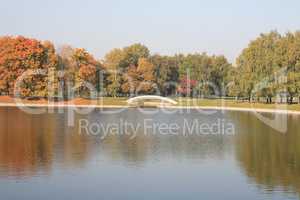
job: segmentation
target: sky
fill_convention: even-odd
[[[98,59],[102,59],[107,52],[114,48],[120,48],[135,43],[141,43],[147,46],[153,54],[157,53],[168,55],[179,53],[186,53],[206,52],[211,55],[225,55],[232,63],[246,46],[261,33],[277,30],[281,33],[300,30],[300,0],[147,0],[80,0],[9,0],[1,2],[0,13],[0,35],[21,35],[42,40],[50,40],[58,47],[65,44],[86,49]]]

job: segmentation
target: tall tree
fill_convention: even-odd
[[[114,49],[105,55],[104,62],[104,66],[108,72],[108,81],[107,92],[109,96],[111,96],[115,97],[119,95],[121,91],[121,84],[122,72],[120,69],[120,64],[121,62],[124,58],[125,57],[124,52],[122,49]]]
[[[15,93],[14,89],[17,78],[21,76],[25,72],[29,70],[37,71],[38,70],[44,70],[43,73],[29,75],[24,78],[19,84],[21,91],[21,96],[46,96],[47,92],[47,86],[46,82],[47,73],[49,68],[55,68],[57,64],[57,59],[53,45],[49,42],[42,43],[38,40],[26,38],[21,36],[16,37],[0,37],[0,90],[1,94],[15,95],[13,94]]]
[[[104,76],[105,70],[104,69],[100,62],[98,61],[90,54],[84,49],[80,48],[77,49],[76,48],[72,57],[78,69],[78,71],[76,75],[76,87],[80,89],[78,91],[80,95],[87,96],[91,95],[91,89],[95,92],[100,92],[100,87],[104,87],[104,85],[99,85],[100,83],[100,76],[102,75]],[[101,83],[105,84],[103,76],[103,82]]]
[[[149,49],[145,46],[141,44],[134,44],[123,49],[124,55],[124,56],[120,63],[120,67],[123,69],[126,69],[132,65],[137,66],[140,58],[148,58],[150,55]]]
[[[224,56],[209,56],[204,53],[202,54],[190,54],[184,57],[183,61],[180,65],[179,70],[181,87],[182,89],[182,83],[191,83],[189,82],[198,83],[192,89],[192,93],[204,96],[217,95],[222,95],[223,88],[226,83],[226,78],[228,71],[231,67],[231,66],[227,60]]]
[[[278,63],[278,58],[276,53],[276,49],[278,45],[278,43],[281,39],[281,35],[276,32],[272,32],[267,34],[261,34],[261,36],[255,40],[251,42],[247,48],[243,50],[242,54],[238,57],[237,62],[237,67],[238,65],[240,79],[238,84],[246,97],[251,101],[253,96],[266,96],[268,103],[272,103],[272,97],[274,97],[277,85],[276,84],[273,76],[275,72],[280,70],[283,66],[281,60]]]
[[[251,100],[250,96],[263,96],[267,98],[267,103],[272,103],[272,97],[278,94],[286,96],[289,103],[292,103],[295,96],[299,95],[299,72],[300,50],[299,33],[288,33],[283,36],[274,31],[269,33],[260,35],[256,40],[252,41],[246,49],[245,48],[237,60],[238,70],[240,79],[237,80],[237,85],[241,85],[240,90]]]
[[[138,66],[131,65],[123,76],[122,92],[128,95],[147,94],[151,94],[154,92],[155,88],[155,78],[154,74],[155,70],[154,65],[146,59],[144,58],[140,58],[138,62]]]
[[[170,95],[175,94],[177,85],[179,78],[179,73],[180,57],[178,56],[165,56],[155,55],[150,58],[150,59],[153,64],[155,68],[156,83],[157,83],[159,91],[160,91],[161,95],[166,96]]]
[[[138,91],[136,91],[140,94],[152,94],[155,90],[156,85],[155,82],[155,78],[154,74],[155,72],[155,68],[153,64],[147,59],[145,58],[140,58],[138,62],[137,72],[139,76],[139,80]]]

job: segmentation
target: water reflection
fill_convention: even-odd
[[[29,115],[13,108],[0,108],[0,176],[10,176],[25,177],[34,175],[39,172],[45,174],[50,174],[55,160],[59,164],[75,166],[84,162],[88,154],[86,140],[84,135],[74,134],[71,129],[68,129],[64,124],[63,116],[54,114],[44,115]]]
[[[219,112],[213,115],[202,115],[196,112],[167,115],[159,112],[147,116],[133,110],[127,110],[118,114],[105,115],[96,111],[88,115],[75,115],[75,127],[67,127],[66,114],[29,115],[13,108],[0,108],[0,181],[12,178],[52,177],[58,174],[59,169],[67,173],[76,169],[84,171],[101,168],[109,172],[111,177],[118,172],[113,166],[119,166],[131,169],[147,169],[149,174],[153,174],[160,163],[172,166],[168,170],[178,173],[183,172],[175,163],[185,163],[195,176],[199,175],[198,167],[209,172],[210,178],[215,179],[219,178],[214,173],[223,169],[232,170],[234,175],[231,180],[233,187],[240,188],[244,183],[247,190],[250,186],[241,181],[243,177],[248,177],[254,185],[261,187],[263,192],[282,191],[287,193],[291,192],[300,193],[300,147],[299,116],[290,116],[288,120],[288,132],[284,134],[277,132],[261,122],[250,113],[244,112]],[[182,128],[184,124],[183,118],[191,121],[196,119],[203,123],[213,123],[220,119],[224,119],[235,124],[236,135],[201,135],[197,129],[193,130],[193,135],[171,135],[147,134],[139,130],[134,138],[129,134],[120,134],[110,135],[102,139],[102,135],[90,135],[82,133],[79,124],[81,119],[85,119],[92,123],[100,123],[105,124],[118,123],[120,119],[124,119],[135,124],[143,124],[146,119],[151,119],[155,123],[176,123]],[[89,173],[78,176],[81,179],[94,179]],[[194,183],[207,185],[208,179],[198,179]],[[66,182],[65,177],[60,174],[61,182]],[[99,178],[104,175],[97,171]],[[150,184],[158,184],[156,179]],[[144,175],[147,179],[152,180],[150,176]],[[225,165],[214,165],[219,162]],[[241,190],[240,196],[246,192]],[[226,171],[218,174],[223,176]],[[219,184],[227,185],[226,181]],[[236,167],[236,160],[240,164]],[[240,175],[238,169],[243,170]],[[194,186],[190,185],[186,191]],[[207,169],[205,164],[212,168]],[[202,192],[208,191],[205,187]],[[186,183],[190,182],[193,176]],[[229,190],[227,194],[232,194]]]
[[[240,164],[240,165],[247,175],[253,181],[258,184],[263,188],[268,191],[284,190],[285,191],[293,190],[299,193],[300,191],[300,146],[299,117],[295,116],[289,116],[288,123],[288,132],[284,134],[276,131],[270,128],[266,125],[260,122],[249,113],[233,113],[232,116],[238,119],[239,133],[235,138],[236,157]]]
[[[232,149],[232,136],[218,135],[205,135],[193,134],[188,136],[178,135],[163,135],[147,133],[140,131],[133,138],[131,134],[123,134],[109,135],[104,139],[99,135],[95,136],[81,133],[79,125],[79,120],[86,119],[91,123],[95,122],[104,124],[113,123],[118,123],[120,118],[126,119],[130,122],[137,124],[143,124],[145,119],[151,118],[155,121],[152,123],[164,122],[168,123],[175,122],[182,126],[184,122],[175,115],[167,118],[161,113],[145,116],[140,112],[125,111],[119,114],[109,115],[103,115],[96,111],[88,116],[80,115],[75,116],[75,127],[68,127],[66,124],[66,114],[28,115],[16,109],[10,108],[0,108],[0,175],[5,176],[30,176],[40,172],[50,175],[53,164],[63,168],[71,168],[84,167],[90,160],[100,156],[113,162],[129,165],[141,166],[148,162],[156,162],[161,160],[172,159],[180,160],[187,159],[224,159]],[[209,121],[209,119],[189,114],[182,114],[186,117],[197,117],[202,120]],[[216,115],[214,118],[220,117],[220,115]]]
[[[41,168],[46,174],[51,170],[51,166],[53,157],[53,147],[54,137],[51,133],[56,126],[52,126],[52,118],[36,118],[31,116],[27,116],[23,113],[14,109],[1,109],[0,116],[0,165],[8,168],[7,173],[11,175],[32,175]]]

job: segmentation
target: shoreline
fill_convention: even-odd
[[[251,108],[237,107],[233,107],[227,106],[229,107],[215,106],[165,106],[159,107],[158,105],[157,109],[181,109],[204,110],[233,111],[250,112],[267,113],[296,115],[300,115],[300,111],[290,110],[277,109],[269,108]],[[18,105],[15,103],[1,103],[0,101],[0,108],[11,107],[16,108],[21,107],[42,108],[98,108],[115,109],[120,108],[124,109],[135,108],[140,108],[138,107],[131,106],[125,105],[104,105],[80,104],[62,104],[56,103],[52,104],[32,103],[25,103],[22,105]],[[154,107],[148,107],[151,108],[156,108]]]

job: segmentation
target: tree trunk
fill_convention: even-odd
[[[291,96],[289,100],[289,104],[293,104],[293,96]]]
[[[268,95],[267,100],[267,104],[272,104],[272,97],[269,97]]]

